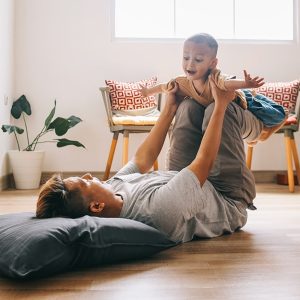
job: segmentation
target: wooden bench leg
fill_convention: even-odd
[[[252,160],[253,151],[253,147],[249,146],[247,148],[247,153],[246,164],[249,169],[250,170],[251,170]]]
[[[291,137],[289,136],[285,136],[285,140],[286,156],[287,161],[288,177],[288,182],[289,190],[290,192],[294,192],[294,178],[293,169],[292,154]]]
[[[294,135],[291,139],[291,146],[293,157],[295,167],[298,180],[298,185],[300,185],[300,167],[298,154],[297,147],[295,142]]]
[[[123,134],[123,150],[122,161],[123,167],[128,161],[128,151],[129,137],[129,133],[126,129]]]
[[[106,168],[104,173],[103,180],[107,180],[109,178],[110,170],[111,168],[114,155],[117,143],[119,134],[119,132],[114,132],[113,138],[111,144],[109,155],[107,161]]]

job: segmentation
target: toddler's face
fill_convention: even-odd
[[[189,41],[184,42],[183,53],[182,66],[186,75],[189,80],[201,80],[206,81],[209,71],[216,67],[217,61],[214,51],[208,45],[196,43]]]

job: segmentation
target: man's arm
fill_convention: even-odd
[[[213,96],[215,100],[214,109],[212,114],[207,128],[205,132],[200,146],[197,154],[195,158],[192,162],[188,167],[197,177],[201,185],[202,186],[206,180],[212,167],[217,155],[220,145],[222,132],[223,122],[227,106],[234,98],[234,91],[224,91],[217,88],[214,82],[210,78],[211,82]]]
[[[264,80],[265,79],[258,76],[257,76],[253,78],[250,75],[245,69],[244,72],[244,80],[240,79],[229,79],[224,81],[224,85],[227,91],[233,91],[239,89],[253,88],[257,88],[261,86],[265,83]]]
[[[177,90],[177,84],[174,89],[166,96],[166,103],[164,108],[162,111],[158,120],[142,144],[140,145],[133,158],[134,163],[137,165],[141,173],[147,173],[153,165],[159,154],[161,150],[163,145],[171,123],[175,115],[179,102],[176,98],[175,94]]]

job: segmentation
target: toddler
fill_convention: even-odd
[[[274,132],[282,127],[287,117],[286,111],[282,106],[277,104],[272,100],[260,94],[256,94],[252,91],[247,89],[258,88],[264,84],[264,79],[257,76],[253,78],[245,69],[244,72],[244,79],[236,79],[223,74],[216,68],[218,61],[217,57],[218,43],[211,35],[205,33],[201,33],[192,36],[185,40],[183,48],[183,54],[182,65],[185,75],[171,80],[167,83],[157,85],[151,88],[141,86],[141,93],[143,97],[162,92],[168,92],[174,88],[176,83],[178,86],[176,97],[181,98],[190,97],[206,107],[214,101],[211,91],[211,79],[220,89],[227,90],[234,90],[236,94],[236,102],[245,109],[249,109],[254,115],[264,123],[264,128],[258,140],[262,141],[268,138]],[[249,146],[254,144],[258,141],[250,141]]]

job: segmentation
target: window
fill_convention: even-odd
[[[184,0],[115,0],[114,14],[115,26],[115,38],[184,38],[198,32],[207,32],[219,39],[273,40],[293,40],[295,27],[294,15],[297,0]]]

